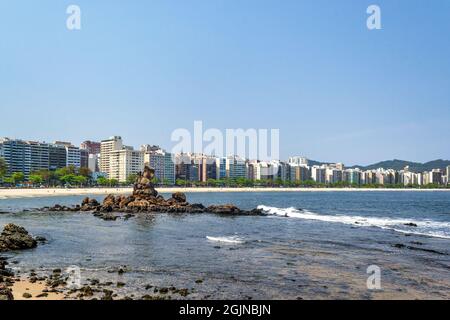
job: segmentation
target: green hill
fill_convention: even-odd
[[[444,160],[440,159],[431,161],[425,163],[421,163],[402,160],[395,159],[393,160],[384,161],[373,164],[367,166],[363,166],[357,165],[349,168],[359,168],[362,170],[375,170],[379,168],[399,170],[403,170],[407,166],[409,165],[410,171],[417,172],[431,171],[433,169],[441,169],[445,171],[446,167],[450,165],[450,160]],[[325,162],[313,161],[315,160],[309,160],[309,166],[326,164]]]
[[[444,170],[450,165],[450,161],[441,159],[428,162],[424,163],[420,163],[402,160],[393,159],[395,160],[384,161],[380,162],[367,166],[354,166],[366,170],[371,170],[381,168],[388,169],[401,170],[405,168],[405,166],[409,166],[410,170],[414,172],[430,171],[433,169],[440,169]]]

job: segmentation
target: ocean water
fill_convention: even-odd
[[[259,207],[265,210],[268,216],[248,217],[225,217],[208,214],[194,215],[139,215],[128,220],[104,221],[86,213],[41,213],[34,209],[58,203],[69,205],[79,203],[83,196],[12,199],[0,199],[0,228],[7,223],[15,223],[23,226],[33,234],[46,237],[49,242],[32,250],[8,253],[7,257],[15,263],[10,265],[22,274],[34,269],[42,273],[75,265],[81,268],[82,281],[88,283],[90,279],[126,283],[125,287],[116,290],[119,294],[140,296],[146,294],[145,285],[185,288],[194,289],[187,299],[313,299],[450,298],[450,192],[289,192],[285,193],[198,193],[186,194],[190,203],[217,204],[232,203],[244,209]],[[374,265],[381,269],[381,290],[367,289],[367,268]],[[127,272],[121,275],[114,271],[125,265]]]

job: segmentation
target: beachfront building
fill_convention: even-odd
[[[361,173],[360,169],[356,168],[357,169],[348,169],[344,171],[345,175],[345,181],[352,185],[360,185],[361,183]]]
[[[16,172],[22,172],[27,180],[31,173],[42,170],[54,170],[65,167],[69,165],[80,167],[80,152],[78,148],[74,147],[69,143],[62,144],[60,143],[51,144],[34,141],[26,141],[15,139],[2,138],[0,141],[3,157],[8,165],[8,176]]]
[[[450,184],[450,165],[446,167],[446,183],[447,185]]]
[[[303,182],[309,180],[311,180],[311,172],[310,167],[306,166],[308,165],[291,163],[290,166],[290,181],[293,182]]]
[[[228,177],[227,159],[226,157],[216,158],[217,175],[217,179],[224,179]]]
[[[160,183],[171,185],[175,185],[175,164],[172,158],[172,154],[169,153],[159,147],[151,146],[146,145],[140,148],[144,153],[144,163],[155,170],[155,176]]]
[[[129,176],[137,174],[143,171],[144,167],[144,153],[140,151],[134,150],[129,147],[125,147],[124,149],[111,151],[109,154],[109,171],[106,173],[109,179],[114,179],[120,182],[126,182]]]
[[[67,167],[72,166],[79,168],[81,167],[81,152],[79,148],[73,145],[69,142],[54,141],[54,145],[60,146],[65,148],[66,156],[66,162],[65,166]]]
[[[80,151],[80,167],[83,168],[88,168],[89,154],[87,150],[83,149],[79,149]]]
[[[30,148],[30,173],[42,170],[49,170],[49,144],[32,141],[27,141]]]
[[[22,172],[27,178],[31,171],[31,151],[30,146],[27,142],[20,140],[6,138],[2,138],[0,141],[3,157],[7,163],[8,169],[6,175],[9,176],[15,172]]]
[[[428,183],[433,184],[441,185],[442,184],[442,180],[443,174],[441,169],[433,169],[429,174],[430,182]]]
[[[261,180],[261,168],[258,160],[249,160],[247,166],[247,179],[249,179],[255,181]]]
[[[326,168],[326,183],[331,184],[342,182],[343,175],[343,171],[333,166]]]
[[[326,183],[326,167],[324,166],[318,166],[316,165],[311,168],[311,179],[317,183],[324,184]]]
[[[290,166],[287,162],[279,161],[278,163],[278,167],[277,178],[284,182],[289,181],[290,181]]]
[[[88,167],[89,169],[92,173],[99,172],[99,154],[89,154],[88,159]]]
[[[101,152],[101,144],[100,142],[88,141],[85,141],[80,144],[80,149],[86,150],[88,153],[89,154],[100,154]]]
[[[101,141],[100,162],[100,172],[102,172],[106,173],[109,178],[109,173],[111,172],[110,163],[110,157],[112,152],[123,149],[123,145],[122,138],[119,136],[113,136],[108,139]]]
[[[66,149],[65,147],[60,145],[50,144],[49,147],[49,170],[54,170],[58,169],[63,168],[66,166],[67,160],[67,154]]]
[[[120,182],[127,182],[129,177],[143,171],[144,167],[144,156],[145,152],[141,150],[134,150],[133,147],[125,146],[120,136],[113,136],[101,142],[99,167],[101,173],[105,173],[109,179],[114,179]]]
[[[227,156],[228,177],[231,179],[246,178],[247,176],[247,165],[246,161],[238,156],[229,156],[228,158]]]

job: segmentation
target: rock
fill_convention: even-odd
[[[103,207],[114,207],[115,203],[115,199],[114,195],[109,195],[104,199],[103,203]]]
[[[186,201],[186,195],[184,193],[180,192],[177,192],[172,194],[172,199],[176,200],[174,201],[180,203],[185,203]]]
[[[403,225],[413,227],[418,227],[418,225],[414,223],[406,223]]]
[[[48,297],[48,293],[44,292],[35,296],[37,297],[35,298],[43,298]]]
[[[23,298],[29,299],[33,297],[32,296],[30,293],[25,292],[24,294],[23,292]]]
[[[13,295],[11,289],[6,286],[2,285],[0,285],[0,301],[9,300],[14,300]]]
[[[113,300],[113,291],[105,289],[103,291],[104,294],[102,298],[100,299],[103,300]]]
[[[107,214],[103,214],[101,218],[106,221],[113,221],[117,220],[118,216],[115,215],[110,213],[105,213]]]
[[[237,215],[243,212],[237,207],[231,204],[227,204],[225,205],[217,205],[209,206],[206,210],[207,212],[212,213],[218,214]]]
[[[82,202],[82,206],[87,205],[88,205],[90,200],[89,197],[85,197],[87,198],[84,198]]]
[[[15,250],[19,250],[35,248],[37,246],[37,242],[28,232],[25,228],[12,224],[7,224],[4,228],[3,232],[0,235],[0,252]]]
[[[134,185],[133,194],[135,196],[144,196],[144,197],[148,196],[157,197],[159,193],[155,190],[153,185],[151,181],[154,178],[155,172],[154,170],[147,166],[145,166],[144,171],[139,173]]]
[[[35,239],[36,241],[40,243],[44,243],[48,241],[47,240],[45,237],[40,236],[36,236]]]

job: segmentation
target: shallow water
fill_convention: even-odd
[[[207,214],[197,215],[140,215],[129,220],[103,221],[89,214],[71,213],[39,213],[32,209],[57,203],[69,205],[79,203],[83,197],[56,197],[0,200],[0,211],[9,212],[0,215],[0,226],[12,222],[23,226],[33,234],[47,237],[48,243],[33,250],[7,254],[11,261],[17,261],[12,266],[23,273],[35,268],[39,272],[47,272],[55,268],[66,268],[72,265],[80,267],[83,281],[94,278],[104,281],[124,282],[127,286],[116,290],[122,294],[133,294],[138,297],[146,293],[145,284],[195,289],[187,298],[254,298],[270,299],[395,298],[450,298],[450,192],[309,192],[302,193],[193,193],[187,195],[190,202],[208,204],[231,203],[248,210],[263,204],[271,215],[260,217],[226,217]],[[381,290],[367,290],[367,268],[370,264],[381,267]],[[127,272],[119,276],[115,270],[122,265],[127,265]],[[404,248],[396,248],[395,244],[403,244]],[[417,227],[406,225],[413,222]]]

